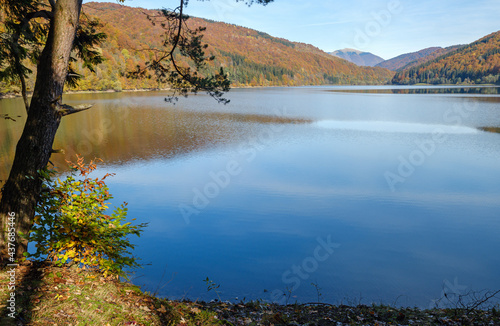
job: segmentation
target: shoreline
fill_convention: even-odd
[[[129,93],[140,92],[161,91],[167,91],[172,90],[169,88],[165,88],[167,89],[142,89],[124,90],[118,91],[114,90],[110,90],[88,91],[90,90],[82,91],[66,91],[62,94],[64,95],[69,94],[90,94],[111,93],[118,93],[125,92],[123,93],[131,92]],[[18,93],[0,93],[0,99],[9,99],[22,97],[22,95]],[[32,97],[32,92],[28,93],[28,97]]]
[[[463,88],[486,87],[500,87],[500,85],[492,84],[441,84],[437,85],[431,84],[417,84],[411,85],[389,84],[364,85],[358,84],[352,85],[348,84],[342,85],[335,85],[301,85],[295,86],[287,85],[275,86],[271,85],[247,86],[232,86],[231,89],[245,89],[283,87],[297,87],[320,86],[336,86],[334,87],[342,86],[346,87],[359,86],[391,86],[400,88],[403,87],[440,87],[445,88],[450,87],[457,88],[461,87]],[[113,93],[126,93],[143,92],[166,91],[171,91],[171,88],[162,88],[160,89],[141,89],[111,90],[101,90],[93,91],[89,90],[75,91],[72,90],[63,92],[63,94],[90,94]],[[9,99],[22,97],[22,95],[18,93],[0,93],[0,99]],[[32,92],[29,92],[28,97],[32,97]]]

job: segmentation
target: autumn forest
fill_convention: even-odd
[[[455,46],[432,51],[421,50],[418,56],[406,56],[405,60],[410,62],[395,72],[394,65],[400,64],[396,58],[387,61],[376,67],[362,67],[333,56],[311,45],[273,37],[265,33],[235,25],[193,17],[187,21],[191,28],[202,27],[206,28],[202,42],[207,44],[206,54],[215,58],[203,69],[206,75],[214,74],[222,67],[229,76],[233,87],[266,86],[339,85],[410,84],[424,83],[431,84],[494,84],[500,82],[500,32],[494,33],[478,41],[466,46]],[[164,31],[159,24],[153,25],[147,16],[155,16],[155,11],[138,8],[133,8],[113,3],[89,3],[84,5],[84,14],[81,19],[100,21],[97,30],[105,34],[106,38],[97,49],[106,60],[96,66],[93,73],[79,61],[72,63],[72,70],[81,76],[77,85],[67,85],[67,91],[91,91],[153,89],[167,88],[150,75],[143,78],[130,78],[130,72],[146,65],[162,47],[164,39]],[[0,93],[20,93],[19,85],[15,80],[10,83],[0,82]],[[183,66],[193,66],[178,52],[176,58]],[[34,84],[34,76],[27,81],[28,91],[32,91]],[[35,70],[35,63],[26,63],[31,70]]]

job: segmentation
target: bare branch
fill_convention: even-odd
[[[182,0],[181,1],[179,9],[180,10],[179,15],[179,23],[176,38],[175,36],[175,41],[172,48],[170,52],[170,57],[173,58],[173,54],[179,42],[181,36],[183,19],[183,6],[184,4]]]
[[[16,54],[15,58],[16,64],[16,70],[21,83],[21,92],[26,111],[28,114],[29,108],[29,103],[27,93],[27,89],[25,77],[20,68],[21,64],[18,56]]]
[[[41,10],[35,12],[29,13],[25,16],[19,25],[24,25],[28,23],[29,21],[33,19],[42,17],[43,18],[49,19],[49,20],[53,18],[53,12],[45,10]]]
[[[60,104],[56,103],[56,111],[60,113],[62,115],[60,116],[65,116],[83,111],[90,109],[94,105],[92,104],[85,104],[74,107],[64,104]]]
[[[471,306],[467,309],[467,313],[469,313],[479,307],[483,304],[487,302],[491,299],[499,294],[500,294],[500,290],[499,290],[495,292],[489,292],[485,293],[482,299],[478,300]]]

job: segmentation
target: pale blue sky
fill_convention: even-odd
[[[232,0],[220,0],[202,1],[190,0],[187,11],[189,15],[227,22],[255,29],[277,37],[282,37],[292,41],[308,43],[328,52],[347,47],[374,53],[386,59],[405,53],[416,51],[433,46],[446,46],[470,43],[490,33],[500,30],[500,0],[349,0],[318,0],[314,1],[294,0],[276,0],[267,6],[255,5],[248,7],[243,3]],[[177,0],[126,0],[124,5],[147,8],[171,8],[179,5]],[[114,2],[110,0],[98,2]]]

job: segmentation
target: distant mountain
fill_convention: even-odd
[[[500,30],[482,38],[479,40],[463,47],[459,47],[452,51],[419,65],[410,67],[396,73],[392,81],[393,84],[415,84],[419,83],[438,84],[481,84],[485,83],[490,84],[500,84]]]
[[[440,47],[431,47],[419,51],[411,53],[403,54],[391,59],[381,62],[375,66],[380,67],[395,71],[402,68],[406,66],[410,63],[423,58],[427,57],[434,52],[443,48]]]
[[[371,53],[367,52],[363,52],[358,50],[345,48],[347,49],[338,50],[330,53],[332,55],[346,60],[355,64],[359,66],[368,66],[373,67],[380,63],[384,61],[384,59]]]
[[[403,67],[398,69],[399,70],[403,70],[412,68],[425,63],[425,62],[433,60],[441,56],[464,47],[466,45],[454,45],[456,46],[452,46],[444,48],[440,48],[437,50],[431,53],[426,56],[420,58],[409,63]]]

